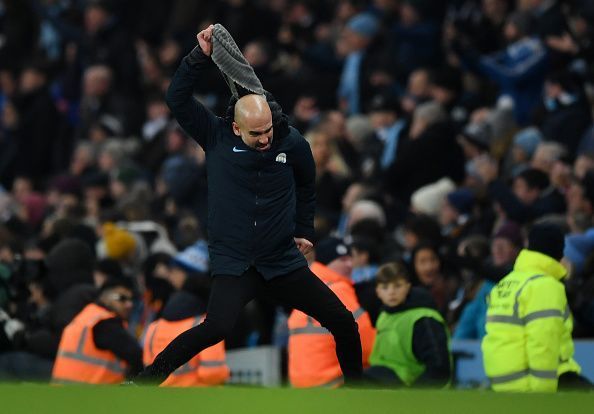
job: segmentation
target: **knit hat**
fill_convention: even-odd
[[[448,202],[458,211],[458,213],[463,215],[470,214],[474,205],[475,199],[474,193],[470,189],[464,188],[448,193],[447,198]]]
[[[315,247],[316,262],[317,261],[325,265],[326,265],[338,258],[341,257],[350,255],[350,247],[339,238],[330,237],[320,241]]]
[[[510,221],[506,221],[502,226],[500,226],[493,236],[493,238],[501,238],[506,239],[516,246],[521,247],[523,244],[523,240],[520,226],[514,222]]]
[[[361,13],[354,16],[347,22],[346,27],[352,31],[364,37],[371,38],[375,36],[379,30],[379,23],[377,19],[372,15],[368,13]]]
[[[109,222],[102,225],[103,238],[107,255],[107,257],[117,260],[125,259],[131,256],[135,252],[136,246],[136,241],[133,235],[127,231],[120,228],[114,224]]]
[[[564,235],[560,228],[551,224],[538,224],[533,226],[528,235],[528,249],[530,250],[539,252],[548,256],[556,260],[560,260],[563,256],[564,248]]]
[[[543,140],[543,136],[539,129],[535,127],[529,127],[521,130],[515,134],[514,139],[514,145],[518,146],[526,153],[529,158],[531,158],[540,142],[544,141]]]
[[[415,212],[424,214],[435,217],[438,215],[446,195],[455,189],[455,184],[450,178],[445,177],[440,180],[422,187],[414,192],[411,197],[411,206]]]
[[[484,123],[470,123],[466,125],[461,134],[466,140],[484,150],[488,150],[490,148],[492,135],[491,127],[489,124],[482,122]]]
[[[200,240],[195,243],[176,255],[172,260],[172,264],[180,267],[190,273],[207,273],[209,270],[209,262],[208,245],[204,240]]]
[[[590,229],[583,234],[570,235],[565,237],[565,246],[563,254],[572,265],[574,269],[578,273],[582,271],[585,262],[587,258],[594,250],[594,229]]]
[[[237,89],[237,85],[253,93],[262,95],[265,91],[260,81],[235,42],[233,38],[225,28],[220,24],[215,24],[212,33],[212,42],[213,46],[211,58],[219,68],[233,95],[238,99],[240,95]]]

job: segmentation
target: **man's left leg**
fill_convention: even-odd
[[[303,267],[286,275],[280,276],[265,283],[265,293],[287,305],[299,310],[316,319],[320,324],[331,332],[334,337],[336,345],[336,352],[346,383],[351,384],[360,380],[362,376],[362,354],[361,343],[358,330],[358,326],[351,313],[331,290],[316,276],[312,273],[308,267]]]

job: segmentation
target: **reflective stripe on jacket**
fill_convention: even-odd
[[[124,380],[127,367],[127,363],[118,359],[111,351],[98,349],[94,342],[93,329],[96,324],[103,320],[115,318],[116,314],[96,304],[92,303],[86,306],[66,327],[63,331],[52,373],[52,383],[118,384]]]
[[[494,287],[489,296],[486,329],[487,333],[482,343],[485,370],[494,391],[524,391],[553,392],[557,390],[558,375],[570,371],[580,372],[579,366],[573,359],[573,342],[571,338],[572,324],[564,286],[560,281],[566,274],[565,268],[557,261],[550,257],[535,251],[522,250],[515,263],[513,271],[504,278]]]
[[[318,322],[302,312],[295,310],[290,315],[288,320],[289,336],[288,352],[289,362],[289,379],[293,387],[335,387],[342,384],[342,374],[336,354],[334,339],[329,331]],[[367,368],[375,336],[375,330],[372,325],[368,313],[360,306],[351,280],[341,275],[318,262],[314,262],[311,267],[312,272],[318,276],[338,297],[353,316],[358,325],[362,348],[363,365]]]
[[[161,385],[166,386],[176,386],[181,387],[217,385],[222,384],[229,378],[230,372],[225,359],[225,351],[224,340],[212,346],[205,349],[186,363],[174,371]],[[163,319],[159,319],[151,323],[146,332],[143,350],[143,358],[145,366],[151,364],[159,353],[180,334],[202,322],[205,316],[194,317],[176,321],[170,321]]]

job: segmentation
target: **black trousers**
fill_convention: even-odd
[[[347,385],[360,380],[362,373],[362,353],[358,327],[352,315],[333,292],[316,276],[306,266],[291,273],[266,281],[254,268],[250,268],[241,276],[218,275],[214,277],[208,305],[206,318],[203,323],[186,331],[173,340],[138,377],[138,381],[164,381],[169,374],[206,348],[215,344],[224,339],[232,330],[239,313],[248,302],[258,296],[264,295],[282,304],[301,311],[312,317],[333,334],[336,344],[336,352]]]

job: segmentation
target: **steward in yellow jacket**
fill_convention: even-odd
[[[163,310],[162,317],[150,324],[145,335],[143,351],[143,357],[145,365],[151,364],[159,353],[173,340],[182,333],[202,322],[205,315],[204,306],[196,296],[188,292],[180,291],[172,295]],[[225,349],[224,340],[214,345],[204,350],[176,370],[163,382],[161,386],[174,386],[181,387],[222,385],[231,375],[225,359]]]
[[[569,310],[564,286],[561,280],[566,274],[566,270],[559,261],[563,254],[564,239],[560,230],[553,225],[535,225],[529,235],[528,248],[521,251],[515,262],[513,271],[501,280],[493,289],[488,298],[486,333],[482,345],[485,370],[494,391],[529,392],[556,392],[558,384],[558,377],[566,373],[580,373],[580,367],[573,359],[574,347],[571,334],[573,327],[571,315]]]
[[[288,321],[289,334],[288,353],[289,364],[288,369],[289,380],[293,387],[335,387],[343,384],[343,375],[335,352],[336,345],[331,333],[323,327],[316,321],[302,312],[295,310],[290,315]],[[352,314],[358,326],[361,341],[363,366],[368,367],[368,362],[375,337],[375,330],[372,325],[369,315],[359,304],[352,281],[349,276],[352,269],[352,263],[348,248],[337,239],[330,238],[320,242],[316,248],[316,257],[320,260],[313,263],[310,268],[337,296]]]

